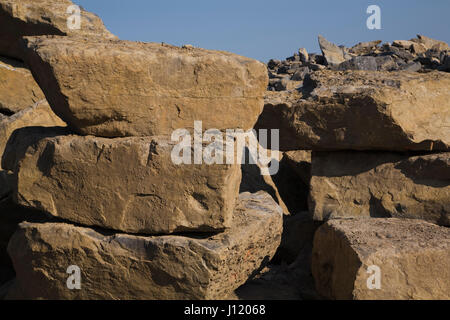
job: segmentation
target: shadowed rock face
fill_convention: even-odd
[[[312,173],[310,197],[310,209],[316,220],[323,220],[339,217],[359,217],[363,216],[380,217],[413,218],[426,220],[443,225],[450,226],[450,153],[444,153],[419,156],[410,156],[399,153],[373,152],[315,152],[312,156]]]
[[[268,79],[266,66],[255,60],[224,52],[192,48],[183,48],[153,43],[141,43],[125,41],[95,41],[87,39],[74,39],[66,37],[40,37],[27,39],[27,55],[26,60],[54,111],[79,133],[107,137],[130,136],[170,135],[177,128],[193,129],[195,120],[203,121],[203,129],[252,129],[263,107],[263,96],[267,86]]]
[[[75,29],[71,30],[68,26],[67,20],[73,13],[68,13],[67,10],[73,3],[68,0],[0,0],[0,55],[19,59],[23,59],[23,52],[18,42],[21,37],[25,36],[48,35],[60,35],[98,37],[112,39],[116,38],[104,26],[100,18],[94,14],[81,9],[80,15],[81,19],[80,29]]]
[[[91,229],[58,223],[37,224],[23,223],[10,242],[8,250],[17,273],[16,287],[9,292],[9,298],[82,299],[223,299],[269,261],[280,243],[282,227],[282,210],[264,191],[254,194],[245,193],[240,195],[240,199],[235,209],[233,226],[225,232],[209,237],[201,238],[178,236],[145,237],[122,234],[105,235]],[[66,286],[67,277],[66,268],[75,264],[80,267],[82,275],[82,290],[68,290]]]
[[[307,211],[307,202],[309,187],[309,181],[304,183],[297,177],[297,172],[303,170],[298,170],[291,165],[286,155],[278,154],[279,161],[277,173],[272,175],[262,175],[262,168],[264,167],[259,164],[244,164],[241,166],[242,172],[242,179],[240,187],[240,192],[256,192],[261,190],[270,194],[283,210],[286,215],[295,215],[303,211]]]
[[[46,101],[42,100],[27,108],[11,116],[0,119],[0,160],[1,160],[8,142],[15,130],[26,127],[38,126],[43,127],[65,127],[66,125],[60,118],[55,115]],[[0,162],[0,170],[2,166]]]
[[[12,191],[13,181],[13,177],[12,173],[5,170],[0,170],[0,201],[7,197]]]
[[[448,300],[450,296],[450,272],[448,266],[450,262],[450,229],[418,220],[398,219],[353,219],[331,220],[319,228],[315,236],[312,263],[312,270],[318,292],[323,296],[329,299],[345,299],[368,300],[439,299]],[[370,276],[375,273],[368,268],[372,266],[378,267],[380,272],[380,289],[369,289],[368,284],[376,284]]]
[[[0,267],[4,266],[8,268],[13,268],[10,259],[7,253],[7,246],[11,237],[18,228],[19,223],[24,221],[33,222],[49,222],[49,217],[43,213],[35,210],[30,210],[16,205],[9,196],[0,200]],[[1,274],[0,276],[0,283],[1,281]]]
[[[309,186],[311,178],[311,151],[298,150],[296,151],[290,151],[284,153],[284,157],[289,165],[295,172],[300,179],[308,186]]]
[[[15,199],[20,205],[45,211],[54,216],[85,225],[102,227],[131,233],[160,234],[189,231],[200,232],[220,231],[230,226],[235,201],[238,195],[241,172],[239,165],[217,164],[212,165],[174,164],[171,158],[171,153],[175,143],[166,137],[124,138],[109,139],[90,136],[85,137],[71,135],[45,138],[27,148],[28,140],[16,138],[9,151],[14,155],[5,155],[10,169],[16,173]],[[17,150],[27,150],[22,157],[17,156]]]
[[[407,150],[428,151],[449,151],[450,139],[450,90],[450,75],[442,72],[433,72],[422,74],[403,72],[391,72],[363,71],[341,72],[319,71],[310,76],[309,85],[305,87],[303,93],[290,93],[271,94],[266,97],[265,111],[258,122],[260,127],[280,127],[280,149],[285,150],[382,150],[403,151]]]

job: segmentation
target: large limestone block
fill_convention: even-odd
[[[367,219],[352,219],[330,220],[317,231],[315,235],[312,262],[312,270],[318,292],[323,296],[330,299],[381,300],[436,299],[449,300],[450,294],[450,229],[434,225],[423,221],[406,219]],[[376,279],[378,274],[380,282]]]
[[[46,100],[42,100],[29,107],[20,111],[11,116],[0,119],[0,160],[7,145],[8,141],[15,130],[26,127],[31,127],[35,126],[44,127],[62,127],[66,126],[65,122],[55,115]]]
[[[63,135],[44,138],[29,147],[21,159],[16,150],[26,149],[20,145],[29,143],[23,139],[14,139],[15,146],[11,150],[17,160],[9,160],[8,168],[16,173],[15,200],[20,205],[45,211],[54,216],[85,225],[102,227],[132,233],[157,234],[166,234],[176,232],[207,232],[221,230],[230,226],[234,204],[238,195],[241,176],[240,166],[235,164],[176,164],[172,161],[171,154],[176,143],[165,137],[135,137],[111,139],[88,136]],[[5,159],[14,158],[6,154]],[[220,147],[215,151],[221,153]]]
[[[267,119],[260,120],[266,127],[271,126],[280,128],[280,150],[380,150],[403,151],[408,150],[429,151],[433,150],[446,151],[450,148],[450,74],[441,72],[420,73],[398,72],[361,71],[336,72],[330,71],[319,71],[312,74],[303,89],[303,94],[273,94],[266,97],[265,112],[262,117],[267,113]]]
[[[68,0],[0,0],[0,55],[3,55],[19,59],[23,58],[23,53],[18,44],[18,40],[23,36],[46,35],[78,35],[95,37],[116,38],[104,26],[100,18],[94,14],[86,11],[80,7],[80,29],[72,29],[68,26],[75,26],[73,16],[76,12],[71,10],[72,2]]]
[[[26,40],[28,48],[26,60],[55,112],[79,133],[105,137],[134,136],[169,135],[177,128],[193,129],[195,120],[202,121],[203,129],[252,129],[263,107],[263,97],[268,81],[267,69],[263,63],[230,53],[193,48],[181,48],[159,43],[140,43],[136,42],[80,39],[65,37],[31,37]]]
[[[10,241],[8,251],[12,259],[17,276],[16,296],[10,295],[9,298],[80,299],[225,299],[254,273],[265,265],[274,254],[280,242],[282,229],[282,211],[269,195],[263,192],[253,194],[245,193],[240,195],[240,199],[235,209],[233,226],[225,232],[208,237],[166,236],[148,237],[119,234],[106,235],[90,229],[67,224],[57,223],[37,224],[23,223]],[[66,285],[68,275],[65,270],[71,265],[77,265],[81,272],[81,290],[69,290]]]
[[[10,115],[31,106],[38,101],[45,99],[44,95],[32,76],[31,72],[25,67],[25,65],[17,61],[6,58],[0,57],[0,113]]]
[[[413,218],[421,219],[440,224],[450,226],[450,153],[444,153],[419,156],[410,156],[402,154],[379,152],[315,152],[312,156],[312,174],[310,196],[310,209],[316,220],[325,220],[331,217],[359,217],[363,216],[382,217]]]

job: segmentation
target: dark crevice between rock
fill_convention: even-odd
[[[14,115],[14,112],[10,111],[9,109],[3,108],[0,105],[0,114],[6,116],[6,117],[10,117],[10,116]]]
[[[283,231],[280,245],[272,260],[251,277],[247,282],[236,290],[235,294],[239,299],[286,300],[306,300],[319,299],[314,287],[314,283],[311,271],[311,260],[313,239],[316,230],[322,223],[313,220],[308,210],[307,200],[309,192],[309,186],[303,182],[293,168],[287,157],[283,157],[279,164],[279,172],[270,178],[274,185],[268,184],[261,174],[259,166],[252,164],[245,164],[241,165],[242,175],[242,180],[239,192],[256,192],[261,190],[270,194],[277,203],[277,193],[292,215],[283,215]],[[246,160],[249,156],[246,149]]]

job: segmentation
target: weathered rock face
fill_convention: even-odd
[[[41,100],[33,105],[11,116],[0,119],[0,159],[4,152],[5,148],[12,133],[19,128],[36,126],[47,127],[67,126],[60,118],[55,115],[48,104],[45,100]],[[0,164],[0,170],[2,167]]]
[[[25,126],[14,131],[10,136],[8,140],[1,159],[1,166],[11,174],[15,169],[16,163],[24,157],[29,147],[37,143],[44,138],[74,134],[67,127],[57,126],[46,127],[44,126]],[[15,181],[14,176],[10,181]]]
[[[251,274],[270,260],[280,242],[282,227],[282,211],[267,193],[262,192],[254,194],[245,193],[240,195],[240,199],[235,211],[235,218],[231,229],[208,238],[192,238],[181,236],[144,237],[122,234],[104,235],[91,229],[56,223],[40,224],[23,223],[10,241],[8,251],[12,259],[17,274],[16,295],[8,298],[81,299],[222,299],[228,297],[232,291],[245,282]],[[66,285],[67,277],[66,271],[67,267],[75,264],[81,268],[81,290],[69,290]]]
[[[410,49],[412,45],[417,44],[417,43],[410,40],[397,40],[393,41],[392,45],[398,47],[406,49]]]
[[[21,63],[17,61],[1,57],[0,58],[0,113],[10,115],[31,106],[38,101],[45,99],[44,95],[32,76],[30,71]]]
[[[365,42],[361,42],[349,49],[349,52],[358,55],[364,55],[368,54],[377,50],[378,46],[383,41],[379,40],[374,40],[376,41]]]
[[[18,59],[23,59],[23,52],[18,44],[18,40],[24,36],[47,35],[75,35],[110,38],[117,38],[104,27],[103,23],[99,17],[81,8],[80,15],[80,29],[70,29],[68,25],[68,18],[70,26],[72,21],[71,16],[75,13],[67,10],[73,3],[68,0],[0,0],[0,55],[7,56]]]
[[[325,59],[328,64],[328,65],[335,66],[340,64],[346,60],[343,49],[334,44],[330,42],[320,35],[319,35],[318,39],[320,47],[321,50]]]
[[[302,96],[298,93],[289,94],[282,92],[277,99],[276,93],[266,97],[265,111],[271,114],[261,127],[280,127],[280,150],[296,150],[300,149],[313,150],[384,150],[403,151],[407,150],[438,151],[449,151],[450,141],[450,75],[442,72],[432,72],[424,74],[416,74],[405,72],[374,72],[364,71],[342,72],[320,71],[310,75],[309,89],[304,91]]]
[[[73,39],[66,37],[36,37],[27,39],[28,44],[27,62],[55,112],[79,133],[106,137],[129,136],[145,136],[171,134],[175,128],[193,129],[195,120],[201,120],[205,129],[252,129],[263,107],[263,97],[268,81],[267,70],[264,64],[251,59],[224,52],[190,48],[181,48],[153,43],[140,43],[124,41],[94,41],[86,39]]]
[[[411,218],[421,219],[440,224],[450,226],[450,153],[433,154],[420,156],[411,156],[395,153],[373,152],[317,152],[312,154],[312,173],[310,197],[310,209],[316,220],[325,220],[331,217],[359,217],[363,216],[382,217]]]
[[[450,49],[447,43],[443,41],[441,41],[427,37],[423,35],[417,35],[417,38],[413,39],[410,41],[415,42],[423,45],[428,49],[448,50],[450,50]]]
[[[208,165],[175,164],[171,158],[171,152],[176,143],[165,137],[136,137],[112,139],[71,135],[45,138],[28,148],[23,158],[16,159],[15,167],[8,168],[16,173],[15,200],[21,205],[45,211],[56,217],[89,226],[96,226],[133,233],[158,234],[191,231],[207,232],[221,230],[230,226],[235,201],[238,195],[241,173],[239,165],[218,164]],[[24,139],[16,139],[17,147],[10,148],[12,153],[23,148]],[[221,149],[214,149],[219,153]]]
[[[318,292],[326,298],[333,299],[380,300],[430,299],[435,300],[441,299],[446,300],[450,299],[450,270],[448,266],[450,262],[450,229],[417,220],[383,219],[368,219],[359,219],[331,220],[321,227],[315,235],[312,262],[312,270]],[[379,290],[371,286],[377,284],[374,278],[368,278],[375,273],[368,268],[372,266],[379,267],[381,278]]]

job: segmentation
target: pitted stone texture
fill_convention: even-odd
[[[448,266],[450,262],[450,229],[418,220],[400,219],[367,219],[347,219],[331,220],[318,229],[315,236],[312,263],[312,272],[315,279],[316,288],[321,295],[328,299],[383,300],[446,300],[450,299],[450,270]],[[380,288],[372,287],[377,284],[374,276],[374,266],[379,268],[380,274]]]
[[[68,224],[35,224],[23,223],[10,241],[8,250],[13,262],[17,275],[16,289],[9,295],[9,299],[139,299],[225,299],[253,274],[262,268],[273,256],[280,242],[282,229],[282,210],[264,191],[254,194],[242,193],[234,212],[233,226],[225,232],[209,237],[166,236],[152,237],[135,236],[123,234],[104,235],[91,229],[79,227]],[[66,268],[74,264],[80,267],[82,275],[81,290],[68,290],[66,284],[67,279]]]

